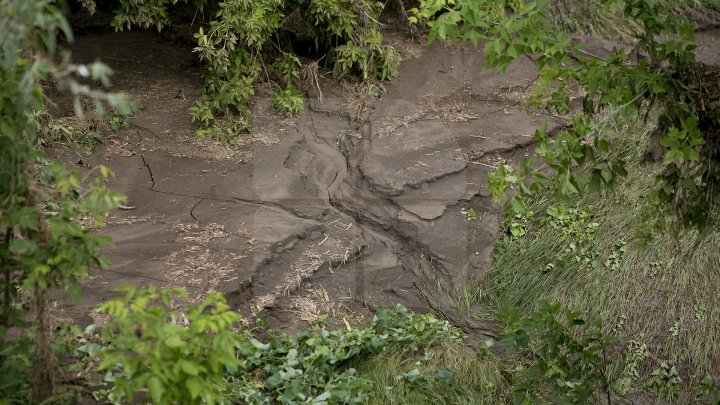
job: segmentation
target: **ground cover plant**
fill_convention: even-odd
[[[136,402],[162,404],[187,403],[237,403],[256,404],[279,403],[349,404],[354,403],[431,403],[437,400],[477,403],[493,403],[507,386],[498,358],[488,349],[476,354],[463,345],[464,334],[446,321],[429,314],[417,314],[401,306],[379,310],[368,325],[331,330],[320,320],[295,336],[273,331],[265,338],[258,337],[253,327],[241,324],[239,315],[231,311],[220,294],[211,295],[199,304],[185,304],[187,293],[181,289],[158,290],[153,287],[139,289],[127,287],[120,292],[124,295],[103,305],[99,310],[113,315],[113,320],[102,329],[91,327],[84,331],[72,327],[63,333],[70,342],[62,353],[71,366],[65,371],[84,375],[83,385],[60,391],[53,401],[77,402],[83,392],[99,400],[114,403]]]

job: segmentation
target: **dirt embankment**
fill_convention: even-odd
[[[487,190],[487,173],[498,160],[522,155],[543,118],[521,111],[516,103],[535,76],[535,69],[528,59],[511,66],[503,76],[484,70],[481,51],[435,45],[426,47],[396,39],[406,55],[399,79],[388,84],[386,94],[367,105],[367,120],[353,120],[352,96],[325,79],[323,99],[308,99],[305,112],[297,119],[282,119],[272,111],[267,91],[261,90],[255,104],[255,133],[243,137],[239,145],[229,150],[209,140],[196,139],[186,111],[197,94],[200,72],[190,51],[146,32],[80,36],[73,48],[76,61],[103,60],[115,70],[114,89],[130,92],[145,106],[117,136],[110,137],[94,155],[82,158],[83,165],[107,164],[118,174],[110,187],[128,195],[130,209],[112,212],[106,232],[117,244],[106,252],[114,265],[110,271],[97,273],[85,285],[85,300],[81,303],[57,302],[63,313],[83,323],[90,322],[92,307],[112,296],[118,284],[183,286],[196,298],[216,289],[225,293],[234,307],[248,317],[268,316],[272,325],[289,329],[323,314],[349,322],[361,319],[377,307],[400,303],[418,311],[436,310],[476,337],[493,334],[486,326],[461,314],[450,297],[452,290],[481,275],[489,266],[500,215]],[[471,221],[460,211],[473,208],[478,217]],[[74,163],[80,159],[64,151],[63,160]]]

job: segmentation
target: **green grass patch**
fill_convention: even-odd
[[[383,355],[367,358],[357,364],[358,373],[367,377],[373,382],[372,389],[368,395],[368,403],[377,404],[488,404],[507,403],[508,384],[501,373],[502,367],[501,361],[488,349],[476,352],[464,346],[447,342],[443,342],[431,347],[426,347],[421,354],[410,351],[407,346],[395,345],[388,347]]]

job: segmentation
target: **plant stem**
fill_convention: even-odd
[[[49,345],[48,334],[45,313],[46,306],[45,291],[36,287],[35,290],[35,302],[36,312],[35,321],[36,333],[35,340],[36,346],[35,361],[33,367],[33,386],[31,395],[34,403],[39,403],[44,401],[51,397],[54,391],[55,382],[54,379],[56,359]]]
[[[3,306],[2,321],[4,325],[7,322],[9,317],[11,304],[11,267],[7,261],[3,267],[5,282],[3,298]],[[13,229],[9,227],[6,230],[4,243],[5,247],[9,252],[9,246],[13,238]]]

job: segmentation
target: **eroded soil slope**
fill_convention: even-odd
[[[503,77],[483,70],[483,57],[479,50],[403,43],[406,56],[398,79],[388,84],[386,94],[367,105],[367,119],[356,120],[351,96],[327,79],[323,85],[323,99],[308,99],[305,112],[298,119],[284,120],[273,112],[261,89],[255,108],[255,131],[229,150],[209,140],[196,140],[186,111],[197,94],[200,67],[193,64],[194,56],[188,49],[169,44],[154,34],[134,32],[80,36],[72,50],[77,61],[103,60],[115,69],[114,89],[130,92],[145,106],[117,136],[110,137],[92,157],[78,157],[64,151],[64,160],[88,166],[107,164],[118,174],[111,187],[128,195],[128,209],[112,212],[106,232],[117,245],[106,251],[113,264],[112,271],[98,272],[86,283],[83,303],[58,302],[64,314],[84,323],[90,322],[92,307],[112,296],[118,284],[183,286],[197,299],[215,289],[225,293],[234,307],[248,317],[268,316],[272,325],[292,329],[297,322],[311,320],[323,313],[347,322],[361,318],[376,307],[402,304],[416,310],[439,312],[475,336],[492,333],[480,323],[460,315],[449,295],[454,288],[482,275],[489,266],[499,216],[487,190],[487,173],[498,159],[521,156],[544,118],[521,111],[516,103],[536,74],[529,59],[511,66]],[[476,209],[478,219],[469,221],[461,210]]]

